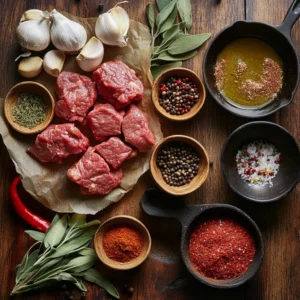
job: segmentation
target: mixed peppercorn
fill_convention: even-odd
[[[165,82],[160,84],[160,89],[159,104],[169,113],[173,115],[182,115],[188,113],[191,109],[196,103],[199,99],[199,95],[197,87],[188,77],[184,78],[180,77],[171,77]]]
[[[171,186],[182,186],[188,183],[197,175],[199,168],[199,162],[200,160],[198,155],[193,148],[185,143],[168,143],[161,148],[157,156],[156,163],[162,174],[164,181]]]

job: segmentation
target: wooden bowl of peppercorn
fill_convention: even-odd
[[[35,134],[44,130],[51,122],[54,115],[55,101],[48,89],[41,84],[31,81],[26,81],[16,84],[8,93],[4,102],[4,113],[7,120],[11,127],[17,131],[24,134]],[[37,108],[37,104],[41,103],[42,108]],[[37,125],[32,125],[34,121]],[[22,105],[20,101],[20,100],[22,100]]]
[[[158,78],[155,81],[152,88],[152,101],[157,111],[167,119],[175,121],[185,121],[190,119],[196,115],[203,106],[206,96],[204,85],[198,75],[194,72],[185,68],[172,68],[160,74]]]
[[[176,196],[180,196],[188,194],[199,188],[205,181],[209,172],[209,160],[208,155],[204,147],[196,140],[188,136],[180,135],[173,135],[163,139],[155,146],[150,159],[150,171],[159,188],[168,193]]]

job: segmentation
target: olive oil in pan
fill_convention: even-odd
[[[244,38],[232,42],[225,47],[218,56],[215,69],[216,86],[223,96],[229,101],[242,106],[251,106],[255,107],[263,105],[274,99],[281,88],[283,75],[282,66],[282,61],[274,49],[266,43],[258,39],[250,38]]]

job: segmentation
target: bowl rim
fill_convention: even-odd
[[[268,125],[279,130],[281,130],[291,138],[294,142],[297,147],[298,151],[299,155],[300,154],[300,150],[299,146],[297,142],[290,132],[279,124],[267,121],[253,121],[242,125],[234,130],[227,138],[224,143],[221,152],[221,162],[222,172],[230,188],[237,194],[247,200],[257,203],[262,203],[260,204],[266,203],[273,202],[277,201],[285,196],[294,189],[297,184],[299,183],[300,179],[300,165],[299,167],[298,176],[294,180],[293,184],[284,192],[280,195],[266,200],[261,200],[251,197],[247,196],[243,194],[234,187],[228,179],[228,173],[224,163],[224,158],[227,147],[229,143],[234,137],[236,133],[241,131],[248,127],[254,126],[257,125]]]
[[[273,25],[263,22],[254,21],[250,20],[237,20],[224,28],[217,33],[217,34],[211,41],[205,52],[203,60],[202,69],[203,78],[205,86],[211,96],[218,105],[224,109],[232,114],[243,118],[256,119],[262,118],[271,115],[292,103],[299,85],[300,77],[299,67],[300,61],[299,56],[295,47],[291,39],[282,32],[279,29],[281,25]],[[220,36],[226,31],[240,23],[255,24],[266,26],[271,28],[277,31],[285,39],[287,43],[291,46],[296,58],[297,62],[297,79],[296,84],[292,92],[289,100],[285,103],[280,104],[271,111],[266,113],[261,114],[257,116],[253,115],[247,115],[240,113],[237,111],[232,111],[229,107],[225,107],[221,102],[216,99],[214,94],[209,84],[208,84],[206,72],[207,58],[210,50],[213,45]],[[243,109],[239,109],[239,111],[248,111]]]
[[[169,194],[175,196],[182,196],[187,195],[193,192],[202,186],[205,182],[208,176],[209,172],[209,157],[207,152],[203,145],[194,138],[186,135],[170,135],[160,140],[155,146],[151,154],[149,168],[150,166],[150,172],[152,176],[153,179],[160,189]],[[157,153],[159,148],[164,144],[173,140],[175,141],[179,138],[180,138],[184,140],[188,140],[194,144],[197,144],[198,148],[199,146],[203,152],[205,159],[205,163],[207,171],[205,173],[203,181],[200,185],[198,184],[193,188],[187,192],[172,192],[172,190],[168,189],[166,190],[164,186],[161,185],[154,175],[153,168],[154,163],[155,165],[154,156],[158,154]]]
[[[38,82],[32,81],[21,81],[10,88],[4,99],[4,104],[3,108],[5,117],[6,120],[13,129],[18,132],[27,135],[35,134],[40,132],[44,130],[47,126],[49,126],[52,121],[54,117],[55,106],[55,102],[54,98],[48,88],[42,84]],[[50,116],[47,121],[46,119],[44,125],[37,129],[35,128],[36,126],[31,129],[27,128],[27,131],[18,128],[15,124],[8,116],[5,107],[6,107],[8,102],[11,95],[14,91],[15,89],[27,85],[33,85],[37,86],[42,89],[47,93],[49,97],[49,101],[51,104],[51,111]],[[40,125],[39,123],[37,126]]]
[[[206,98],[206,90],[203,81],[197,73],[187,68],[181,67],[176,67],[164,71],[164,72],[160,73],[158,77],[153,81],[151,96],[152,102],[157,112],[162,116],[167,119],[172,121],[179,122],[187,121],[195,117],[202,108],[205,102]],[[160,82],[161,78],[167,74],[175,71],[184,71],[189,73],[196,77],[200,84],[200,86],[202,90],[202,94],[203,94],[201,98],[199,107],[195,107],[195,104],[188,113],[181,115],[172,115],[166,112],[154,99],[155,92],[154,91],[157,86]],[[195,108],[194,110],[192,109]]]
[[[143,256],[143,258],[135,264],[130,264],[130,262],[132,263],[134,260],[124,263],[115,261],[115,265],[112,265],[107,262],[110,260],[106,261],[102,260],[102,256],[98,254],[97,248],[98,247],[94,246],[97,256],[102,263],[108,267],[115,270],[130,270],[142,264],[148,257],[150,253],[152,246],[152,239],[148,229],[147,228],[140,220],[132,216],[128,215],[117,215],[108,219],[99,226],[95,234],[93,240],[94,244],[103,242],[102,241],[102,240],[97,242],[97,237],[99,232],[103,230],[109,223],[116,219],[125,220],[123,223],[128,224],[126,221],[128,219],[138,224],[138,227],[142,229],[147,237],[148,242],[148,246],[147,250]]]

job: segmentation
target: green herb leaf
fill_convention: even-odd
[[[162,11],[164,7],[165,7],[173,0],[156,0],[156,3],[159,11]]]
[[[176,61],[178,62],[173,62],[168,64],[162,65],[158,67],[155,67],[151,68],[151,72],[152,72],[153,79],[156,79],[159,75],[161,73],[169,69],[177,67],[181,67],[182,65],[182,61]]]
[[[92,268],[84,272],[84,274],[83,278],[87,281],[94,283],[105,289],[109,294],[119,299],[119,294],[115,287],[113,286],[111,282],[107,280],[96,270]]]
[[[85,271],[93,266],[98,259],[97,257],[93,256],[81,256],[73,259],[64,267],[64,271],[66,271],[78,273]]]
[[[191,4],[190,0],[178,0],[177,3],[177,7],[181,20],[184,22],[186,30],[188,31],[192,26],[192,21],[191,8]]]
[[[177,0],[173,0],[166,6],[165,6],[157,16],[156,20],[156,24],[158,28],[158,33],[162,25],[167,19],[173,11],[176,4]]]
[[[85,248],[79,251],[78,252],[79,255],[88,256],[93,256],[97,258],[97,255],[94,249],[90,248]]]
[[[21,264],[17,267],[16,282],[17,283],[19,282],[21,278],[23,278],[26,273],[34,264],[37,258],[39,253],[39,249],[38,249],[29,254],[27,252]]]
[[[204,34],[194,35],[183,35],[178,38],[169,46],[168,51],[170,54],[174,55],[186,53],[199,47],[212,36],[209,32]]]
[[[153,32],[155,24],[155,19],[154,8],[152,4],[153,3],[148,3],[146,7],[146,13],[148,20],[151,30],[151,34],[153,35]]]
[[[71,227],[72,226],[80,226],[86,223],[86,215],[80,214],[73,214],[71,218],[69,223]]]
[[[164,32],[170,28],[171,28],[177,16],[177,10],[176,5],[173,10],[169,16],[165,21],[160,28],[159,32],[162,33]]]
[[[101,224],[100,223],[100,221],[98,220],[94,220],[85,224],[80,225],[77,227],[81,229],[97,225]]]
[[[73,283],[78,289],[84,292],[88,291],[87,290],[87,289],[83,283],[81,279],[78,279],[76,278],[77,281]]]
[[[196,49],[195,51],[192,51],[177,55],[172,55],[170,54],[166,51],[160,54],[157,58],[157,59],[165,61],[176,61],[187,60],[193,57],[197,54],[197,53]]]
[[[67,227],[68,221],[68,215],[64,215],[61,219],[58,215],[56,215],[53,220],[50,226],[45,235],[43,242],[45,247],[50,247],[52,248],[60,243],[65,233]]]
[[[45,234],[45,233],[37,231],[31,230],[26,230],[25,233],[26,233],[31,237],[37,241],[43,241]]]

